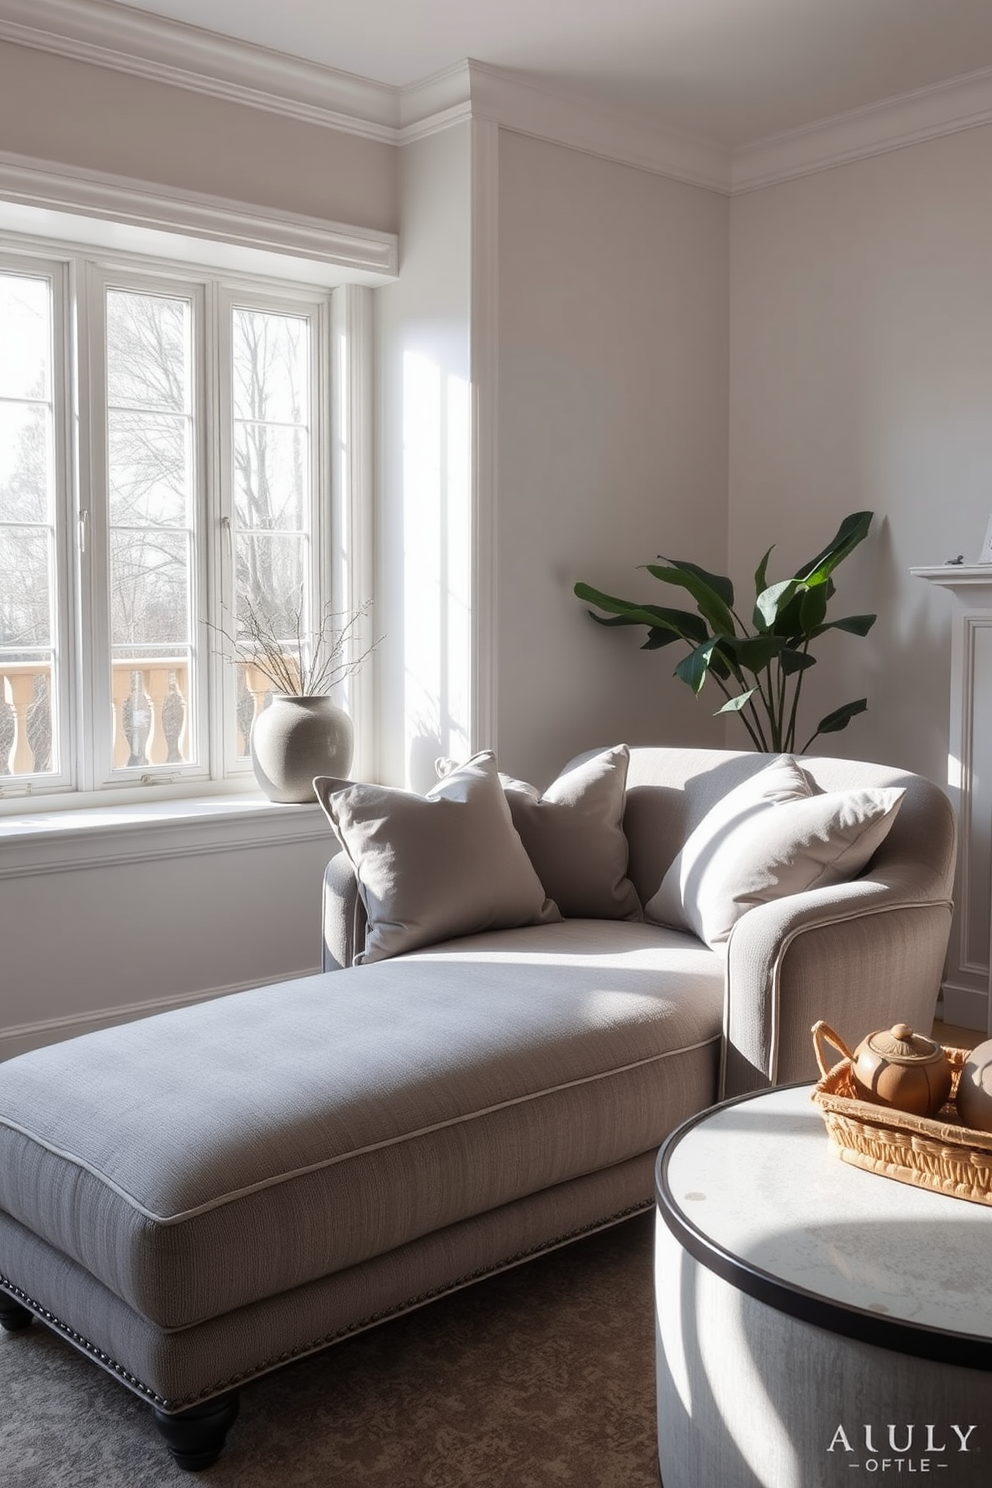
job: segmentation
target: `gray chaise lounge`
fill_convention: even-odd
[[[719,1097],[769,1083],[815,1077],[808,1030],[818,1016],[852,1037],[897,1018],[930,1026],[949,928],[955,823],[946,796],[931,782],[877,766],[816,758],[802,763],[821,789],[902,785],[906,795],[890,832],[859,879],[754,907],[737,923],[723,952],[685,930],[623,919],[570,919],[466,936],[405,955],[238,994],[40,1049],[0,1065],[0,1324],[12,1331],[39,1317],[150,1403],[177,1463],[195,1471],[216,1459],[237,1408],[238,1388],[261,1374],[455,1288],[651,1206],[655,1149],[677,1122]],[[631,750],[625,817],[632,880],[643,903],[652,898],[680,844],[713,803],[768,762],[760,755],[656,749]],[[326,964],[341,967],[363,943],[362,909],[344,853],[331,862],[325,899]]]

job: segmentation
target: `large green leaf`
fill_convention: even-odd
[[[846,517],[832,540],[816,557],[800,568],[795,574],[795,578],[811,585],[823,583],[839,563],[867,536],[873,516],[872,512],[862,511],[853,513]]]
[[[717,714],[732,712],[738,712],[745,707],[749,700],[758,690],[757,688],[752,688],[730,699],[717,710]]]
[[[673,613],[687,613],[691,620],[698,625],[698,619],[689,612],[672,612],[659,607],[648,606],[604,593],[587,584],[581,582],[574,585],[574,592],[577,597],[620,617],[619,621],[609,621],[593,615],[602,624],[640,624],[652,627],[659,625],[673,628],[667,617]]]
[[[695,694],[699,693],[704,684],[718,637],[712,637],[681,660],[675,669],[675,675],[690,686]]]
[[[734,587],[730,578],[724,575],[718,575],[686,560],[671,559],[665,555],[659,555],[659,560],[664,563],[694,576],[717,594],[728,607],[732,607],[734,603]]]
[[[828,603],[828,585],[821,583],[803,591],[800,608],[800,623],[803,634],[808,637],[824,622]]]
[[[877,618],[875,614],[850,616],[824,623],[817,628],[813,634],[818,635],[832,629],[837,629],[854,635],[863,636],[867,635]]]
[[[865,697],[846,704],[830,713],[818,723],[816,732],[812,737],[822,734],[842,731],[849,723],[853,717],[867,710],[867,701]]]
[[[741,669],[754,673],[764,670],[770,662],[780,655],[786,644],[783,638],[770,635],[757,635],[759,636],[724,638],[723,647],[733,658]]]
[[[641,644],[641,649],[650,650],[661,649],[684,638],[674,631],[670,629],[658,626],[649,629],[647,639]]]
[[[779,664],[784,675],[788,676],[809,668],[816,664],[816,658],[805,651],[799,650],[786,646],[780,654],[779,659]]]
[[[753,619],[756,628],[762,631],[772,630],[780,617],[790,604],[797,592],[797,584],[795,579],[786,579],[764,589],[756,597]]]
[[[714,637],[716,644],[711,654],[709,670],[723,681],[728,680],[732,675],[736,675],[736,664],[728,647],[728,643],[732,638],[724,636]]]
[[[780,610],[773,625],[774,633],[794,643],[806,639],[802,624],[802,606],[806,591],[802,586]]]
[[[730,607],[733,603],[733,588],[728,579],[710,574],[694,565],[668,560],[673,566],[646,565],[647,571],[660,580],[686,589],[696,601],[698,609],[713,631],[734,634],[736,627]]]
[[[768,548],[763,556],[755,572],[754,581],[755,595],[758,596],[764,591],[767,585],[767,568],[769,559],[774,547],[774,544]]]

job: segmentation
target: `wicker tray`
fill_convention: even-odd
[[[985,1205],[992,1205],[992,1134],[966,1127],[958,1116],[954,1100],[961,1069],[971,1051],[943,1046],[953,1072],[951,1097],[935,1118],[926,1118],[858,1099],[852,1077],[853,1056],[836,1034],[822,1019],[811,1030],[821,1078],[811,1093],[842,1159],[858,1167],[924,1188]],[[844,1058],[828,1068],[823,1043],[830,1043]]]

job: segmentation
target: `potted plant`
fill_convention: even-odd
[[[755,597],[750,626],[736,613],[734,588],[729,578],[713,574],[693,563],[660,557],[658,563],[644,566],[660,582],[687,591],[695,602],[695,611],[664,607],[610,596],[582,581],[573,587],[577,597],[608,613],[609,619],[590,611],[593,619],[606,626],[646,626],[645,650],[661,649],[681,640],[689,649],[673,672],[698,695],[709,677],[726,697],[718,713],[737,712],[757,750],[795,753],[799,704],[805,675],[816,662],[811,644],[830,629],[865,636],[876,620],[874,613],[827,620],[827,608],[835,592],[832,574],[840,562],[866,537],[874,514],[860,511],[846,517],[830,544],[788,579],[768,584],[767,567],[772,548],[765,553],[754,574]],[[868,706],[865,697],[842,705],[822,718],[802,747],[803,754],[819,735],[840,731]]]
[[[224,658],[244,667],[246,684],[256,701],[250,732],[250,753],[256,780],[269,799],[283,803],[314,802],[312,782],[317,774],[346,778],[353,758],[354,732],[351,718],[330,697],[332,688],[357,672],[378,643],[377,639],[357,650],[359,627],[372,606],[366,602],[345,615],[326,604],[311,627],[307,627],[302,593],[295,608],[275,614],[252,600],[241,598],[234,630],[216,627],[229,644]]]

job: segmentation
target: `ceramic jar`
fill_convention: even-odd
[[[992,1039],[981,1043],[970,1053],[961,1070],[956,1097],[957,1111],[965,1125],[975,1130],[992,1131]]]
[[[315,803],[312,780],[319,775],[347,778],[353,755],[353,726],[350,717],[326,695],[302,696],[273,692],[268,705],[254,718],[250,740],[251,759],[258,784],[271,800],[282,803]]]
[[[852,1057],[852,1078],[860,1098],[925,1117],[933,1116],[949,1098],[952,1081],[951,1067],[940,1045],[903,1023],[898,1023],[890,1029],[875,1031],[859,1044]]]

